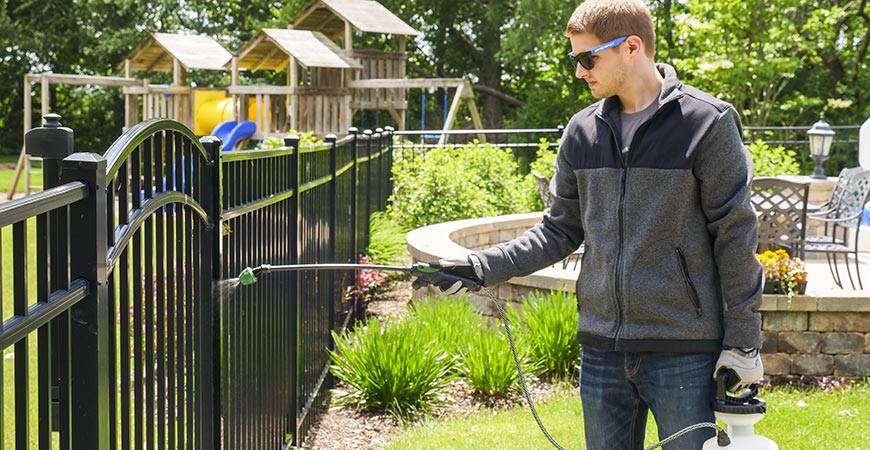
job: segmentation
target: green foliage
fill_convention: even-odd
[[[541,365],[543,374],[559,377],[573,376],[579,363],[581,347],[577,341],[578,321],[579,317],[575,298],[573,294],[558,290],[544,295],[536,292],[529,295],[522,303],[522,318],[513,308],[507,311],[518,341],[530,359]]]
[[[474,311],[474,307],[469,297],[441,297],[428,297],[417,300],[409,307],[410,319],[421,329],[425,329],[434,336],[434,344],[441,350],[453,355],[458,355],[461,349],[466,347],[471,337],[484,326],[481,316]]]
[[[460,147],[451,146],[435,148],[423,154],[396,161],[393,168],[394,186],[392,201],[394,217],[404,226],[412,228],[448,221],[476,217],[486,217],[528,211],[530,206],[523,205],[523,182],[516,172],[516,163],[510,151],[486,144],[480,145],[476,142]]]
[[[471,335],[465,347],[460,350],[459,370],[464,379],[475,392],[486,395],[505,395],[512,389],[520,386],[520,380],[507,337],[498,329],[481,328]],[[527,379],[535,372],[535,368],[528,364],[525,358],[519,353],[521,364],[524,368],[524,374]]]
[[[550,146],[549,141],[545,138],[541,138],[536,153],[536,159],[530,163],[530,171],[537,173],[551,180],[555,172],[556,149]],[[537,182],[533,174],[530,173],[524,176],[522,183],[523,204],[527,210],[534,211],[539,211],[543,210],[544,206],[539,194],[537,186]]]
[[[331,370],[336,377],[353,387],[353,391],[335,391],[338,405],[352,405],[368,408],[382,408],[398,416],[425,411],[438,401],[437,395],[450,379],[450,369],[453,364],[452,358],[445,352],[432,344],[433,334],[424,332],[412,322],[408,321],[382,323],[377,320],[370,320],[363,324],[355,326],[352,333],[342,335],[332,332],[336,351],[327,350],[332,363]]]
[[[298,135],[300,139],[299,145],[302,146],[318,145],[323,143],[323,141],[316,137],[313,131],[302,132],[298,132],[294,130],[289,130],[285,136]],[[259,142],[258,148],[263,149],[272,149],[285,147],[284,141],[284,137],[272,136],[267,136]]]
[[[382,212],[373,212],[370,218],[370,234],[369,243],[366,253],[376,261],[381,264],[401,264],[407,254],[406,237],[408,230],[396,221],[392,219],[388,213]]]
[[[799,165],[795,158],[796,154],[794,151],[785,149],[783,146],[773,147],[769,146],[760,139],[746,146],[752,158],[754,167],[754,175],[757,177],[766,176],[795,175],[799,174]]]

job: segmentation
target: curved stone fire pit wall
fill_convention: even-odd
[[[765,295],[762,306],[764,344],[762,350],[766,375],[790,377],[811,376],[834,376],[863,377],[870,376],[870,299],[865,291],[830,290],[817,295],[810,289],[807,294],[795,297],[790,303],[784,295]],[[512,239],[541,220],[540,212],[479,219],[472,219],[443,223],[414,230],[407,235],[408,249],[414,260],[426,262],[442,258],[466,256],[471,250],[478,250]],[[490,288],[502,304],[518,308],[522,299],[532,291],[544,292],[560,289],[574,293],[575,272],[571,263],[565,270],[561,262],[525,277],[516,278]],[[492,319],[496,318],[497,312],[488,297],[481,293],[471,296],[479,311]],[[436,289],[428,288],[415,292],[415,297],[438,293]]]

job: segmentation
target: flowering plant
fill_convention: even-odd
[[[356,278],[353,286],[348,286],[344,296],[344,300],[348,300],[355,299],[365,301],[371,300],[376,294],[379,288],[387,279],[387,274],[381,271],[372,269],[362,269],[356,271]],[[374,264],[373,258],[364,255],[360,255],[360,264]]]
[[[807,274],[804,268],[804,263],[800,258],[792,257],[783,249],[779,249],[775,251],[768,250],[756,256],[763,267],[766,282],[778,282],[782,292],[786,293],[790,300],[797,292],[798,284],[807,281]]]

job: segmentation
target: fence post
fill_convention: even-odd
[[[298,357],[298,331],[299,283],[300,272],[294,271],[289,273],[289,289],[295,301],[288,309],[289,313],[287,318],[287,322],[291,328],[289,335],[291,339],[289,346],[289,357],[290,361],[287,379],[289,386],[288,425],[291,438],[285,445],[297,445],[298,423],[297,419],[298,409],[297,379]],[[300,238],[299,233],[299,225],[301,220],[299,213],[300,194],[299,189],[299,136],[294,134],[284,138],[284,146],[293,148],[293,152],[290,157],[290,187],[293,193],[289,222],[291,226],[290,247],[290,264],[299,264],[299,253],[298,242]]]
[[[338,183],[337,176],[337,158],[338,148],[336,144],[337,138],[336,134],[327,134],[325,138],[326,143],[330,145],[329,163],[330,167],[331,181],[329,185],[329,190],[330,206],[328,209],[328,222],[329,226],[328,235],[328,249],[327,253],[330,262],[336,262],[336,229],[337,187]],[[330,326],[330,330],[336,329],[336,309],[339,305],[335,303],[341,301],[337,293],[335,271],[328,271],[329,294],[328,298],[332,300],[328,312],[328,319]],[[328,349],[333,350],[334,346],[333,340],[329,338]]]
[[[563,136],[565,127],[561,124],[557,126],[557,130],[558,137],[560,140]]]
[[[364,218],[365,222],[362,224],[365,230],[365,245],[367,246],[370,242],[370,219],[372,211],[371,203],[372,195],[372,147],[373,133],[371,129],[366,129],[363,133],[366,137],[366,151],[367,161],[366,165],[367,169],[366,192],[364,192],[366,205]]]
[[[72,448],[105,449],[109,447],[109,391],[115,388],[110,385],[109,370],[109,357],[114,354],[114,343],[109,341],[109,327],[114,321],[109,312],[107,281],[107,246],[106,161],[101,155],[90,153],[75,153],[62,160],[61,183],[83,181],[88,187],[88,197],[69,206],[70,237],[75,237],[69,240],[70,260],[70,279],[82,278],[87,280],[90,287],[89,294],[71,309],[70,348],[71,371],[70,375]]]
[[[40,421],[39,435],[44,439],[50,436],[50,431],[60,431],[60,422],[69,423],[70,410],[61,415],[60,400],[62,394],[66,400],[63,404],[70,407],[68,386],[61,386],[61,368],[69,366],[67,359],[69,355],[61,352],[60,334],[68,331],[68,314],[63,314],[61,319],[53,321],[51,326],[41,328],[39,332],[39,341],[40,353],[50,355],[48,364],[41,364],[39,369],[45,379],[51,379],[50,385],[40,389],[38,395],[40,404],[51,404],[52,410],[48,421]],[[25,143],[26,153],[30,156],[43,158],[43,191],[60,185],[60,167],[62,160],[74,152],[74,134],[72,129],[62,126],[60,122],[61,116],[53,113],[44,115],[44,126],[27,131],[25,135]],[[38,218],[37,229],[38,255],[49,254],[50,262],[58,262],[65,259],[68,240],[65,227],[61,227],[61,223],[66,223],[66,211],[51,211],[43,222]],[[49,267],[50,274],[42,270],[37,271],[37,285],[53,292],[68,284],[67,268],[61,263],[51,263]]]
[[[383,140],[384,132],[383,128],[376,128],[375,132],[377,136],[376,144],[378,164],[378,172],[377,177],[378,183],[376,205],[375,210],[380,211],[384,209],[383,197],[384,185],[383,154]]]
[[[358,191],[357,181],[359,164],[358,163],[358,152],[357,147],[359,130],[355,127],[350,127],[348,133],[352,138],[350,143],[351,149],[351,158],[352,162],[351,177],[351,198],[350,211],[351,223],[350,227],[351,231],[351,237],[352,263],[358,262],[359,249],[357,247],[357,213]]]
[[[204,300],[197,303],[198,310],[194,318],[198,335],[194,338],[198,345],[195,390],[198,394],[196,403],[197,429],[197,448],[218,448],[221,434],[221,410],[220,331],[220,307],[215,307],[221,299],[214,299],[215,291],[212,287],[215,281],[222,278],[220,243],[222,237],[220,223],[222,204],[220,155],[221,151],[221,140],[212,136],[205,136],[199,139],[207,153],[210,164],[202,164],[199,177],[198,184],[202,192],[200,202],[208,216],[211,226],[203,229],[200,241],[200,261],[204,264],[199,269],[200,278],[198,298]]]
[[[385,181],[386,193],[383,205],[383,210],[386,211],[386,207],[389,199],[392,193],[393,185],[392,173],[393,159],[393,136],[392,134],[394,130],[390,125],[385,128],[386,133],[385,137],[386,141],[385,161],[386,169]]]

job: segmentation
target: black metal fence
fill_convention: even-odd
[[[328,386],[326,349],[332,345],[330,332],[348,325],[355,308],[342,300],[343,289],[353,281],[353,273],[274,273],[245,288],[233,279],[245,266],[314,262],[353,262],[368,242],[368,214],[386,206],[392,150],[390,131],[349,136],[314,148],[299,147],[298,140],[288,139],[284,149],[220,153],[220,143],[212,138],[197,140],[187,128],[168,120],[149,120],[130,129],[103,155],[73,153],[73,134],[54,117],[25,136],[28,153],[44,158],[44,192],[0,205],[0,277],[2,321],[0,345],[4,355],[0,376],[12,368],[14,382],[5,382],[0,390],[0,440],[5,448],[124,449],[175,448],[274,449],[302,440],[320,406],[324,386]]]

